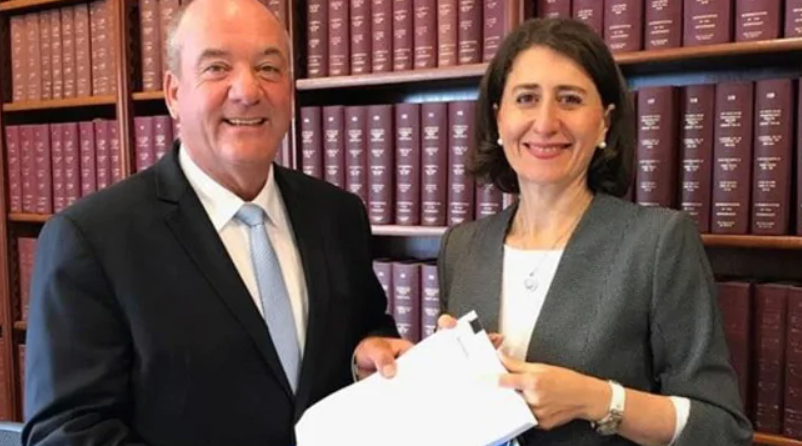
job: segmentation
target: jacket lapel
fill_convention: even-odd
[[[178,162],[178,141],[172,150],[155,166],[159,199],[174,205],[165,215],[165,222],[215,292],[251,337],[257,349],[264,359],[289,398],[293,398],[292,391],[272,342],[264,320],[261,316],[222,242],[200,201],[190,186]]]
[[[597,194],[566,246],[533,332],[527,352],[527,361],[557,364],[584,371],[585,351],[602,298],[605,287],[605,278],[623,231],[617,214],[624,211],[617,209],[615,198],[602,194]]]
[[[296,419],[300,416],[308,404],[315,379],[314,371],[320,368],[316,363],[323,356],[321,352],[325,349],[325,337],[329,301],[327,264],[325,254],[325,242],[320,224],[316,224],[320,217],[315,214],[314,197],[305,196],[303,189],[284,168],[274,165],[276,182],[279,186],[287,213],[294,232],[294,237],[303,268],[308,298],[309,310],[306,341],[296,397]]]

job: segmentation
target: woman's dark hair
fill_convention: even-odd
[[[505,157],[504,150],[496,143],[499,136],[494,105],[500,106],[503,93],[513,62],[520,53],[535,46],[546,47],[572,60],[588,74],[598,91],[605,109],[613,103],[606,140],[607,147],[603,150],[596,150],[589,166],[587,180],[589,189],[595,193],[602,192],[617,196],[623,196],[629,188],[634,160],[635,128],[633,106],[625,81],[605,43],[597,33],[584,23],[571,19],[554,18],[528,20],[509,34],[502,43],[496,55],[492,60],[481,82],[477,105],[476,136],[476,147],[470,154],[469,164],[471,172],[480,182],[493,184],[503,192],[514,193],[520,192],[516,174]],[[535,70],[541,67],[526,67]]]

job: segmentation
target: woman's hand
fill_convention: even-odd
[[[515,389],[521,393],[537,419],[539,428],[549,430],[577,419],[595,421],[604,417],[608,410],[611,397],[611,391],[607,382],[565,368],[538,363],[527,363],[500,353],[503,364],[510,373],[500,376],[500,386]]]
[[[451,316],[446,314],[442,314],[438,319],[438,329],[447,329],[452,328],[456,326],[457,320]],[[496,349],[500,348],[503,342],[504,338],[502,334],[496,333],[491,333],[487,335],[490,338],[491,342]]]

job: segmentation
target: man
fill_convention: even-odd
[[[181,143],[152,168],[84,200],[49,220],[40,234],[28,329],[24,443],[30,445],[238,445],[290,445],[294,443],[293,427],[305,408],[352,381],[352,354],[363,374],[379,368],[386,377],[393,374],[394,358],[411,345],[399,339],[391,317],[384,315],[386,300],[371,268],[368,219],[359,199],[336,188],[271,163],[290,122],[292,88],[288,40],[279,21],[258,0],[196,0],[187,7],[169,37],[169,68],[164,87],[170,113],[181,121]]]

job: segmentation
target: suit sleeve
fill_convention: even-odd
[[[113,293],[104,271],[90,244],[73,221],[63,216],[53,216],[40,233],[33,277],[27,338],[25,406],[26,423],[22,433],[24,444],[41,446],[100,445],[142,445],[126,424],[130,411],[130,396],[128,392],[132,352],[130,336],[121,310],[113,298]]]
[[[654,369],[662,394],[686,397],[691,401],[690,414],[686,426],[673,446],[711,445],[720,446],[751,445],[752,431],[750,423],[744,416],[735,374],[729,362],[729,355],[722,327],[711,270],[697,231],[688,217],[676,212],[669,221],[657,244],[655,262],[652,299],[652,338]]]

